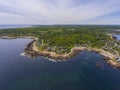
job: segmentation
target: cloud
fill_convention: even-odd
[[[120,18],[119,13],[120,15],[120,9],[119,4],[120,6],[120,1],[116,0],[0,0],[0,24],[90,24],[94,23],[95,24],[117,24],[119,23],[120,25]]]

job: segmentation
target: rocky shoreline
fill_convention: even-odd
[[[120,63],[115,60],[115,56],[112,54],[101,49],[88,48],[84,47],[76,47],[72,48],[70,53],[66,54],[58,54],[54,52],[42,51],[39,50],[36,45],[37,38],[34,38],[34,40],[28,44],[26,48],[25,47],[25,51],[26,55],[32,57],[43,56],[48,58],[51,59],[58,61],[62,60],[60,61],[66,61],[66,60],[71,58],[80,52],[85,51],[92,51],[98,53],[103,56],[103,60],[104,60],[110,65],[115,68],[119,68],[120,70]]]
[[[58,54],[54,52],[42,51],[39,50],[36,45],[37,38],[35,37],[22,36],[20,37],[7,37],[3,36],[5,37],[0,37],[0,39],[11,39],[24,38],[33,39],[32,42],[29,43],[26,47],[24,52],[26,56],[32,57],[43,56],[49,58],[47,59],[52,59],[52,61],[56,61],[54,60],[59,61],[66,61],[66,60],[71,58],[80,52],[85,51],[90,51],[98,53],[103,56],[103,60],[104,60],[110,65],[115,68],[119,68],[120,70],[120,63],[115,60],[115,56],[112,54],[101,49],[90,48],[82,47],[76,47],[72,48],[70,53],[66,54]]]

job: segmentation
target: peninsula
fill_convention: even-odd
[[[98,53],[102,55],[104,60],[111,65],[116,68],[120,68],[120,63],[116,61],[119,59],[120,53],[120,42],[116,39],[117,38],[111,35],[114,33],[115,33],[115,31],[114,29],[120,28],[120,27],[116,26],[95,26],[97,25],[91,26],[86,26],[82,25],[80,26],[40,26],[25,28],[6,29],[1,29],[0,32],[0,37],[8,39],[8,38],[12,39],[13,38],[21,38],[19,37],[26,38],[31,38],[34,40],[30,43],[29,43],[25,49],[25,54],[33,57],[41,55],[47,57],[51,59],[58,60],[66,60],[74,56],[81,51],[87,50],[88,51],[93,51]]]

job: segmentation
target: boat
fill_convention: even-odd
[[[120,58],[116,60],[118,61],[116,62],[120,62]]]

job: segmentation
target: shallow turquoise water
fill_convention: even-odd
[[[102,60],[102,56],[93,52],[83,52],[77,55],[71,59],[65,62],[52,62],[48,60],[43,57],[40,57],[32,59],[28,57],[24,57],[20,56],[21,52],[23,52],[25,47],[31,40],[29,39],[21,39],[5,40],[1,39],[0,42],[0,90],[120,90],[120,71],[111,67]]]

